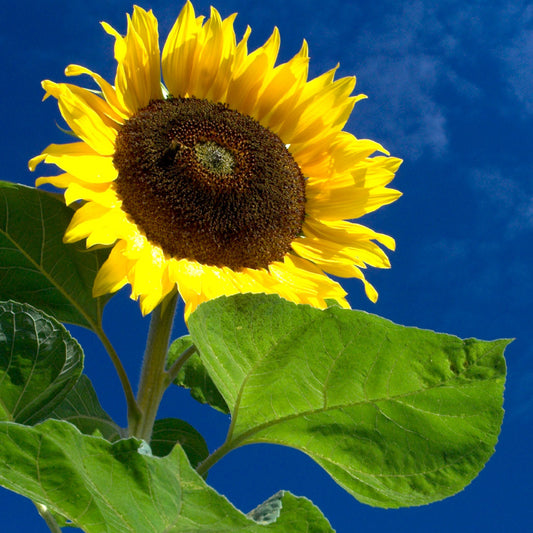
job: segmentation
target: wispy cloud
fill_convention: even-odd
[[[416,0],[408,3],[380,4],[380,9],[369,7],[362,21],[360,9],[354,7],[352,13],[343,12],[334,29],[330,28],[324,36],[326,41],[351,43],[344,59],[358,75],[358,90],[369,95],[369,100],[361,103],[354,116],[358,129],[363,129],[368,136],[383,141],[388,148],[410,159],[415,159],[426,153],[438,156],[445,155],[450,146],[451,124],[461,107],[488,106],[487,102],[498,102],[498,109],[508,108],[510,113],[521,113],[521,106],[533,113],[533,6],[522,0],[504,0],[486,4],[477,0],[468,4],[454,0],[435,3],[428,0]],[[357,27],[356,33],[348,26]]]
[[[516,21],[515,36],[512,40],[511,44],[502,51],[501,55],[510,88],[519,102],[523,104],[525,111],[530,114],[533,112],[533,5],[529,5],[520,15]]]
[[[389,139],[388,147],[395,152],[403,154],[411,159],[419,158],[427,148],[435,155],[443,155],[448,145],[445,111],[435,100],[432,94],[435,88],[439,68],[438,59],[425,55],[407,55],[396,58],[385,54],[374,56],[369,64],[363,67],[359,73],[359,79],[366,80],[361,85],[364,91],[368,85],[371,96],[370,102],[362,104],[370,108],[364,115],[372,119],[367,124],[370,137]]]
[[[419,157],[428,149],[435,155],[444,154],[448,144],[445,110],[436,98],[436,91],[444,70],[440,52],[427,47],[424,36],[426,24],[432,25],[436,32],[440,31],[434,20],[431,5],[418,1],[403,5],[400,11],[392,10],[385,15],[380,26],[370,25],[358,36],[356,49],[364,50],[364,59],[358,72],[361,90],[371,95],[371,100],[363,105],[371,107],[365,116],[373,117],[369,127],[369,136],[379,136],[394,140],[393,150],[413,159]]]

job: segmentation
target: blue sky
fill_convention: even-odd
[[[477,338],[517,337],[506,353],[509,372],[505,400],[506,415],[497,451],[479,477],[463,492],[443,502],[420,508],[388,511],[363,506],[337,486],[312,461],[296,451],[257,445],[235,451],[210,471],[210,483],[246,512],[281,488],[309,497],[320,507],[339,533],[392,531],[399,532],[491,532],[524,531],[533,528],[531,469],[533,358],[531,318],[533,243],[533,3],[513,0],[491,2],[427,1],[393,2],[272,0],[268,3],[222,0],[214,4],[224,17],[238,11],[236,27],[240,36],[248,23],[252,28],[251,49],[263,44],[275,25],[281,30],[281,62],[296,54],[304,37],[309,42],[313,77],[340,63],[338,75],[357,75],[356,90],[370,97],[358,103],[346,128],[358,137],[375,139],[404,161],[393,185],[405,194],[399,201],[363,219],[362,223],[397,238],[397,251],[391,255],[391,271],[369,270],[368,277],[381,294],[377,304],[368,303],[358,282],[346,284],[352,307],[364,309],[403,324]],[[131,2],[114,0],[35,2],[12,3],[0,19],[0,35],[3,75],[0,111],[4,127],[0,178],[32,185],[35,178],[27,169],[27,160],[52,142],[66,142],[55,123],[63,124],[53,98],[42,104],[41,79],[64,80],[63,69],[69,62],[83,65],[114,79],[113,40],[97,24],[104,19],[123,33]],[[109,303],[103,319],[135,383],[148,322],[123,290]],[[86,367],[106,410],[124,424],[124,406],[113,370],[94,337],[83,330],[72,329],[86,350]],[[228,419],[191,401],[187,395],[173,391],[165,397],[162,415],[186,418],[206,436],[211,450],[223,442]],[[1,490],[3,531],[47,531],[31,505],[20,497]],[[160,21],[160,35],[165,38],[183,3],[168,0],[138,3],[146,9],[153,8]],[[208,15],[210,2],[195,1],[196,12]],[[177,319],[175,337],[184,332],[181,321]]]

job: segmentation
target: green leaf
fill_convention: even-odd
[[[245,444],[263,442],[282,444],[302,450],[327,470],[337,482],[363,503],[385,507],[421,505],[445,498],[461,490],[477,475],[494,451],[503,416],[502,406],[505,369],[503,350],[509,341],[484,342],[400,326],[374,315],[334,307],[324,310],[290,303],[273,295],[238,295],[201,304],[188,323],[193,341],[202,354],[202,361],[232,411],[232,424],[225,451]]]
[[[56,408],[75,385],[83,369],[83,352],[76,340],[72,338],[65,328],[53,318],[27,304],[21,304],[17,302],[0,302],[0,419],[13,421],[24,424],[34,424],[47,417]]]
[[[51,418],[68,421],[74,425],[83,433],[88,435],[99,434],[110,441],[118,440],[124,436],[123,431],[111,418],[103,409],[100,404],[90,379],[85,375],[81,375],[75,386],[49,416]]]
[[[168,418],[156,420],[154,426],[150,444],[153,454],[160,457],[167,456],[178,442],[184,450],[192,466],[195,467],[203,460],[207,457],[209,453],[207,445],[201,434],[187,422],[178,419]]]
[[[85,250],[85,244],[64,244],[62,239],[74,211],[54,196],[46,192],[16,184],[0,181],[0,248],[3,252],[0,267],[0,300],[13,300],[29,303],[55,317],[60,321],[80,325],[94,330],[100,323],[103,308],[109,297],[92,298],[92,288],[96,274],[108,255],[108,250]]]
[[[234,508],[225,498],[214,491],[191,467],[185,454],[180,446],[176,446],[168,456],[161,458],[138,453],[142,441],[131,438],[111,443],[99,437],[83,435],[72,425],[63,421],[49,420],[37,426],[24,426],[9,422],[0,422],[0,484],[39,503],[46,505],[51,511],[65,517],[88,533],[163,532],[178,533],[260,533],[267,530],[276,533],[329,533],[333,531],[326,520],[308,500],[287,494],[283,497],[281,517],[275,523],[265,526],[259,525]]]
[[[179,386],[190,389],[191,396],[200,403],[207,404],[225,414],[229,414],[229,408],[206,370],[199,354],[195,353],[184,364],[173,383]],[[167,368],[171,366],[179,357],[184,351],[193,345],[190,335],[186,335],[175,340],[170,347],[168,355],[168,359]]]

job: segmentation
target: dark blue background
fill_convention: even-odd
[[[293,450],[263,445],[250,446],[233,452],[210,470],[209,483],[246,512],[281,488],[309,498],[321,508],[338,532],[495,532],[532,530],[531,450],[533,373],[531,335],[533,203],[533,4],[512,0],[498,2],[420,1],[401,2],[377,0],[371,2],[272,0],[268,3],[221,0],[215,5],[224,17],[238,11],[236,26],[240,38],[247,24],[252,27],[251,50],[262,44],[277,24],[282,35],[280,60],[287,60],[298,51],[303,37],[309,41],[312,77],[340,63],[339,76],[357,74],[357,90],[370,98],[358,103],[346,128],[358,137],[375,139],[405,161],[393,184],[405,194],[398,202],[361,220],[374,229],[395,236],[397,243],[390,271],[368,270],[368,278],[381,293],[376,306],[366,301],[360,282],[346,283],[352,307],[373,312],[399,323],[485,339],[517,337],[507,351],[509,373],[505,399],[506,416],[496,453],[476,480],[464,491],[448,500],[425,507],[400,510],[381,510],[362,505],[341,489],[306,456]],[[36,176],[27,171],[27,160],[52,142],[67,142],[55,124],[63,124],[53,98],[42,104],[41,79],[64,80],[63,71],[69,62],[83,65],[114,79],[113,40],[97,25],[102,19],[125,33],[125,14],[133,9],[128,1],[111,0],[38,2],[33,0],[2,5],[0,28],[2,77],[0,115],[3,124],[0,179],[32,184]],[[136,383],[148,324],[124,289],[106,308],[103,321],[132,378]],[[119,384],[109,360],[92,333],[71,328],[86,350],[86,371],[92,379],[105,409],[123,425],[125,408]],[[229,419],[189,399],[188,393],[172,389],[165,397],[161,415],[185,418],[205,435],[211,450],[223,442]],[[48,530],[28,500],[1,489],[1,531],[36,532]],[[162,42],[183,4],[167,0],[140,3],[145,9],[153,8],[160,21]],[[195,1],[196,12],[209,15],[209,2]],[[174,336],[185,332],[180,314]]]

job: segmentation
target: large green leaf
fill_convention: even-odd
[[[477,475],[493,452],[501,426],[505,364],[502,353],[508,341],[484,342],[404,327],[370,314],[333,307],[324,311],[287,302],[273,295],[237,295],[211,301],[201,305],[189,320],[190,335],[201,353],[203,362],[232,412],[232,426],[224,447],[228,450],[248,443],[269,442],[298,448],[322,465],[337,482],[362,502],[385,507],[419,505],[442,499],[459,491]]]
[[[210,377],[198,353],[195,353],[187,360],[179,372],[173,383],[179,386],[189,389],[192,397],[201,403],[209,405],[225,414],[229,414],[229,409],[226,403]],[[193,345],[190,335],[186,335],[175,340],[171,345],[168,354],[168,360],[167,367],[170,367],[179,357],[184,352]]]
[[[83,352],[76,340],[72,338],[65,328],[53,318],[27,304],[11,302],[0,302],[0,420],[11,420],[24,424],[33,424],[47,417],[56,408],[75,385],[83,369]]]
[[[33,428],[9,422],[0,422],[0,484],[39,503],[46,505],[52,512],[60,514],[88,533],[164,532],[171,533],[232,533],[236,532],[257,533],[269,531],[280,533],[332,533],[331,527],[320,511],[304,498],[296,498],[289,494],[283,496],[281,516],[273,523],[263,526],[249,519],[206,484],[191,467],[181,447],[177,445],[169,456],[161,458],[138,452],[142,442],[136,439],[126,439],[111,443],[99,437],[83,435],[72,425],[62,421],[49,420]]]
[[[203,437],[196,429],[186,422],[182,420],[171,418],[163,418],[155,421],[150,444],[153,454],[160,457],[167,456],[178,442],[181,445],[185,452],[192,466],[195,467],[203,460],[207,457],[209,453],[207,445]]]
[[[62,239],[74,211],[54,196],[43,191],[7,182],[0,182],[0,248],[2,255],[0,266],[0,300],[14,300],[29,303],[62,321],[93,329],[100,323],[103,307],[109,296],[93,299],[92,288],[96,274],[108,254],[107,250],[87,251],[84,244],[64,244]]]
[[[74,387],[48,417],[51,418],[68,421],[77,427],[82,433],[90,435],[95,434],[100,434],[109,441],[114,441],[125,436],[123,431],[102,408],[97,397],[96,393],[90,380],[86,375],[82,375]]]

